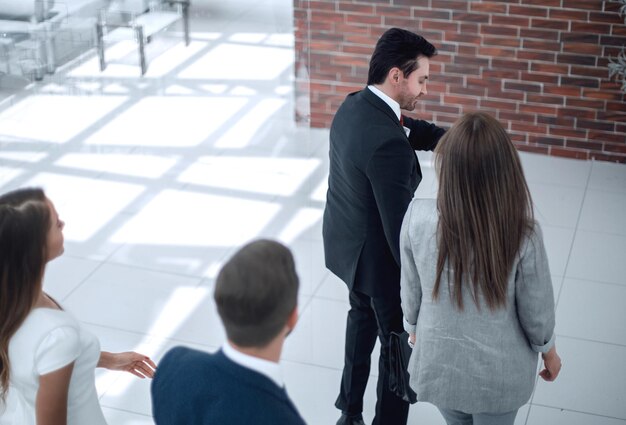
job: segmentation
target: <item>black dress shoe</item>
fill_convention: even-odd
[[[354,416],[350,416],[346,414],[342,414],[342,415],[337,422],[336,425],[365,425],[365,424],[361,415]]]

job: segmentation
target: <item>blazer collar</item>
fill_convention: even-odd
[[[361,92],[364,98],[375,107],[380,110],[392,120],[396,125],[400,126],[399,120],[392,108],[383,100],[371,91],[369,88],[365,87]]]

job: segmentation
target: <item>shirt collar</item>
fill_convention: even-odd
[[[226,342],[222,345],[222,349],[227,358],[236,363],[242,366],[253,370],[271,379],[277,386],[282,387],[284,386],[281,369],[278,363],[273,362],[245,354],[232,347],[230,343]]]
[[[399,121],[401,116],[401,109],[399,103],[394,100],[379,89],[373,85],[367,85],[368,89],[388,104],[394,112]]]

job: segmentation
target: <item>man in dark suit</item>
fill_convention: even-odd
[[[244,424],[267,425],[304,425],[305,423],[285,391],[278,363],[285,338],[295,326],[297,319],[297,296],[299,283],[291,251],[279,243],[260,239],[243,247],[224,265],[217,278],[214,295],[218,311],[226,330],[227,341],[217,353],[211,354],[179,346],[169,351],[159,364],[151,388],[153,413],[156,425],[240,425]]]
[[[436,54],[435,47],[419,35],[394,27],[384,33],[378,41],[370,62],[367,88],[347,96],[335,115],[330,132],[330,161],[329,184],[323,224],[323,232],[326,266],[347,284],[351,309],[348,313],[343,376],[336,405],[343,413],[336,425],[362,424],[363,396],[370,371],[370,358],[378,334],[381,343],[375,424],[393,425],[406,423],[409,405],[389,390],[388,344],[390,332],[403,330],[400,300],[400,272],[399,233],[406,210],[422,177],[414,150],[433,150],[444,130],[430,123],[401,116],[401,109],[414,110],[419,97],[426,94],[426,84],[429,74],[429,58]]]

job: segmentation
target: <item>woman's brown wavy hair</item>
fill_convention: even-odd
[[[43,277],[47,258],[47,238],[51,223],[51,212],[44,193],[41,189],[30,188],[16,190],[0,196],[0,401],[5,401],[9,385],[10,375],[9,342],[31,311],[41,290]]]
[[[463,287],[467,286],[475,304],[480,309],[480,295],[491,311],[506,306],[507,282],[516,256],[525,237],[533,228],[534,218],[531,198],[518,154],[507,133],[498,121],[487,113],[475,112],[462,116],[441,139],[435,151],[435,165],[439,180],[437,203],[439,218],[437,233],[438,254],[435,285],[433,291],[433,299],[437,300],[443,274],[445,269],[451,300],[463,311]]]

